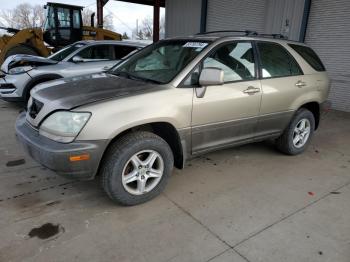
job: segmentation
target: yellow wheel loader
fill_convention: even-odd
[[[82,8],[84,7],[50,2],[45,5],[46,13],[46,20],[43,28],[30,28],[21,30],[10,28],[6,28],[0,27],[0,29],[5,29],[8,33],[14,35],[5,35],[0,38],[0,66],[8,56],[18,54],[27,54],[32,55],[47,56],[65,46],[80,40],[121,40],[121,35],[112,31],[100,28],[95,28],[93,23],[94,17],[91,17],[91,26],[83,26],[82,17]]]

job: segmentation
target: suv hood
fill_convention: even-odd
[[[135,80],[128,79],[105,73],[99,73],[97,74],[93,74],[60,79],[41,84],[32,89],[31,94],[31,98],[28,104],[27,120],[34,126],[38,126],[43,119],[49,114],[54,111],[61,110],[70,110],[76,107],[99,101],[112,98],[125,96],[147,91],[156,88],[160,88],[162,86]]]
[[[59,63],[56,61],[48,58],[37,56],[20,54],[18,55],[9,56],[4,62],[1,67],[1,70],[6,73],[12,68],[18,67],[21,66],[32,66],[34,67],[48,65],[55,64]]]

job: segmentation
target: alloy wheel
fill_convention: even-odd
[[[293,144],[296,148],[300,148],[304,146],[307,142],[310,136],[311,128],[311,124],[309,120],[305,118],[304,118],[300,120],[295,127],[293,133]]]
[[[161,180],[164,170],[164,163],[163,159],[160,154],[153,150],[143,150],[133,155],[127,162],[123,169],[122,178],[122,183],[125,190],[129,193],[133,195],[141,195],[151,191],[158,185]]]

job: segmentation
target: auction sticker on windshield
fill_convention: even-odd
[[[183,45],[183,47],[196,48],[200,48],[202,49],[208,45],[208,43],[200,42],[187,42],[187,43]]]

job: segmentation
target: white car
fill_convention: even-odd
[[[62,78],[82,75],[107,71],[120,61],[129,55],[141,49],[147,45],[143,43],[128,41],[79,41],[63,49],[47,58],[37,56],[25,55],[15,55],[7,58],[1,67],[0,78],[0,95],[3,100],[11,102],[27,102],[30,96],[30,90],[35,86],[41,83]]]

